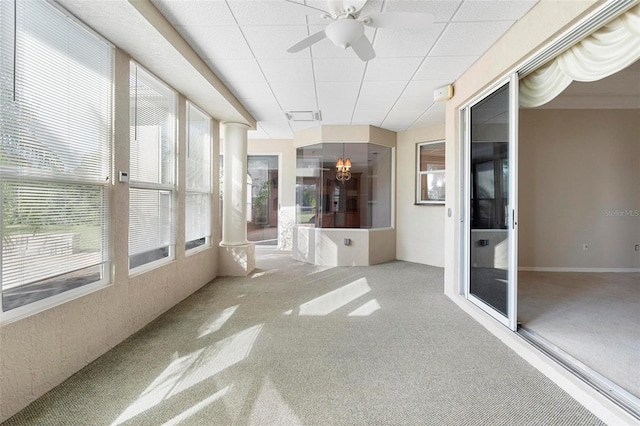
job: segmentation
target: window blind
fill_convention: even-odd
[[[211,171],[212,153],[211,132],[211,118],[192,104],[188,102],[187,115],[187,139],[185,173],[186,171],[185,216],[185,237],[187,249],[193,248],[205,244],[211,235]]]
[[[108,234],[108,193],[110,177],[110,162],[112,99],[112,47],[48,2],[24,1],[1,1],[0,6],[1,39],[0,44],[0,172],[2,207],[2,309],[6,311],[91,283],[108,280],[107,267],[109,261]]]
[[[171,258],[175,240],[174,197],[175,191],[175,122],[176,96],[174,92],[138,65],[132,62],[130,68],[130,209],[129,232],[129,255],[130,269],[165,258]]]

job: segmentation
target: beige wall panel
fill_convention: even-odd
[[[433,126],[428,128],[414,129],[399,133],[397,142],[396,193],[396,259],[442,267],[444,263],[444,233],[445,209],[443,205],[416,205],[416,143],[444,140],[445,130],[444,126]],[[447,181],[447,192],[450,185]]]
[[[519,266],[527,268],[640,268],[640,253],[634,250],[635,245],[640,243],[640,152],[640,110],[553,110],[547,109],[531,110],[520,110]],[[588,250],[583,250],[583,244],[588,244]]]

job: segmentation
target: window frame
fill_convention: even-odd
[[[78,177],[74,174],[31,169],[10,165],[0,167],[2,174],[2,181],[12,181],[27,185],[37,185],[45,183],[58,183],[71,186],[87,186],[100,191],[103,206],[99,214],[101,218],[101,230],[102,262],[94,266],[100,272],[100,279],[24,304],[5,311],[0,302],[0,326],[23,319],[95,292],[111,285],[113,278],[112,274],[111,237],[112,230],[110,218],[110,214],[113,185],[113,138],[115,98],[115,46],[72,15],[56,3],[47,2],[51,14],[58,14],[69,22],[70,28],[93,38],[104,45],[105,52],[109,55],[106,63],[109,67],[108,82],[108,96],[103,99],[108,105],[108,118],[104,124],[105,138],[98,138],[104,145],[106,178]],[[16,73],[18,56],[15,45],[17,41],[14,39],[13,73]],[[57,279],[55,274],[41,279],[43,281]],[[2,276],[0,272],[0,301],[2,296]],[[14,94],[13,102],[18,103],[23,102],[16,99]],[[14,27],[14,38],[18,33]],[[4,194],[0,193],[0,202]],[[60,275],[65,276],[74,271]],[[0,260],[3,253],[0,249]],[[18,11],[13,9],[14,15]],[[68,58],[68,51],[64,56]]]
[[[213,161],[215,149],[213,137],[213,118],[202,109],[192,102],[188,100],[186,102],[186,127],[185,132],[186,136],[185,145],[185,161],[184,165],[185,169],[185,201],[184,205],[185,223],[185,255],[187,256],[212,247],[212,240],[213,228],[212,224],[213,214],[213,190],[214,186],[213,177]],[[209,156],[208,160],[210,168],[209,173],[209,186],[208,191],[190,189],[187,185],[188,182],[186,177],[189,171],[187,160],[189,150],[190,136],[189,132],[190,114],[190,108],[193,108],[208,119],[209,127],[208,137],[209,149]],[[187,206],[186,199],[189,194],[203,194],[209,197],[209,216],[204,220],[208,220],[210,225],[209,235],[193,240],[186,240],[187,214],[186,210]],[[191,248],[186,247],[189,243],[200,239],[204,239],[203,243]]]
[[[421,142],[416,144],[416,181],[415,204],[418,205],[444,205],[446,201],[446,179],[445,181],[444,198],[435,200],[429,199],[422,199],[422,177],[432,175],[442,175],[444,180],[446,177],[446,140],[438,140],[434,141]],[[421,148],[427,146],[431,146],[442,145],[445,152],[443,156],[443,164],[445,165],[442,169],[432,170],[421,170]]]
[[[170,111],[171,119],[167,121],[172,125],[168,133],[172,139],[171,146],[171,161],[168,174],[171,178],[171,183],[157,183],[133,179],[129,179],[129,230],[128,265],[129,277],[152,270],[176,260],[177,230],[177,198],[178,188],[177,184],[178,140],[178,93],[170,86],[146,68],[134,60],[130,59],[129,79],[134,69],[143,71],[150,80],[148,83],[154,87],[157,87],[171,95],[170,103],[171,107]],[[165,191],[170,193],[171,207],[170,211],[171,219],[171,227],[170,232],[173,240],[167,247],[167,255],[160,258],[131,267],[131,197],[131,189],[137,190],[161,192]],[[129,124],[130,130],[139,124],[131,120]],[[130,112],[134,108],[137,117],[137,106],[130,105]],[[131,99],[131,88],[129,88],[129,99]],[[131,147],[132,140],[130,136],[129,142]],[[129,155],[129,162],[132,156],[131,151]],[[147,252],[136,253],[140,255]],[[131,177],[131,169],[129,173]]]

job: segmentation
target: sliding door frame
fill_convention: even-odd
[[[460,110],[460,137],[462,157],[461,191],[460,204],[462,214],[460,239],[462,260],[460,274],[461,280],[460,290],[467,299],[498,321],[513,331],[517,331],[517,287],[518,265],[518,234],[517,230],[518,182],[518,94],[519,75],[517,72],[512,72],[506,77],[501,79],[463,106]],[[470,248],[471,232],[470,224],[471,222],[469,200],[470,191],[471,145],[471,108],[501,88],[509,85],[509,152],[508,156],[509,166],[509,194],[507,227],[508,239],[507,317],[471,293],[470,286],[471,246]]]

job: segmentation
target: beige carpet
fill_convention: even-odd
[[[568,273],[546,272],[520,272],[518,286],[518,319],[523,325],[634,395],[640,399],[640,273]]]
[[[601,423],[572,398],[500,342],[443,295],[443,269],[397,261],[366,268],[320,268],[292,261],[288,255],[261,253],[256,271],[248,278],[219,278],[7,421],[7,425],[361,425],[592,425]]]

